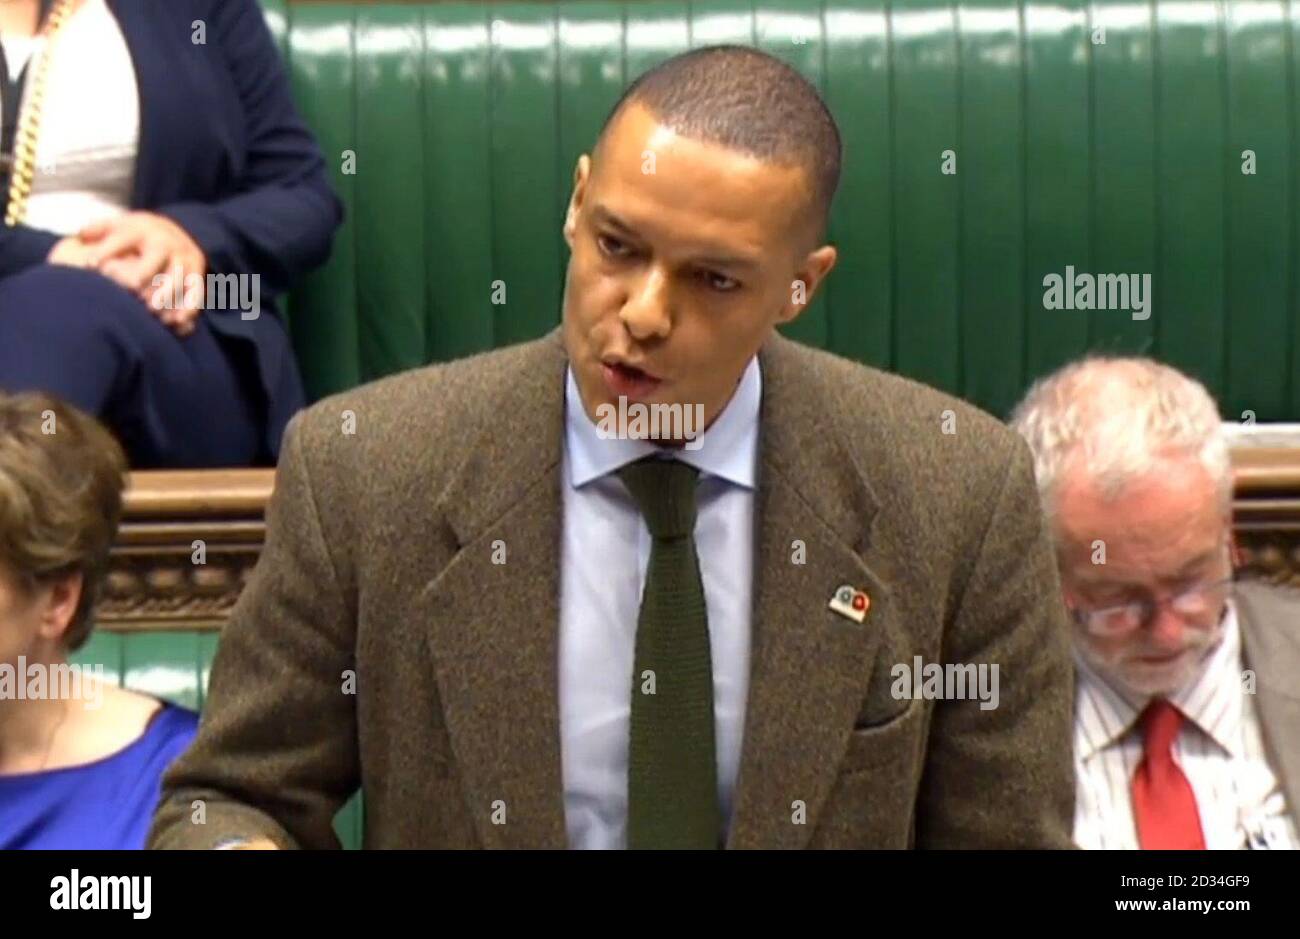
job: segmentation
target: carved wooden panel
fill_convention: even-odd
[[[1241,571],[1243,576],[1300,588],[1300,448],[1241,448],[1232,452],[1237,479],[1236,489],[1234,527],[1242,558]]]
[[[264,512],[275,478],[272,470],[224,470],[220,471],[142,472],[133,474],[118,538],[98,608],[97,627],[117,631],[136,629],[218,629],[227,618],[259,557],[265,534]]]

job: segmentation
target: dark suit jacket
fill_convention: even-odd
[[[271,314],[244,321],[238,311],[208,311],[204,315],[218,333],[254,342],[262,385],[269,399],[268,449],[275,454],[288,417],[303,404],[301,385],[286,331],[278,319],[275,298],[299,274],[325,262],[343,210],[331,187],[321,152],[295,109],[287,76],[257,0],[107,0],[119,23],[135,66],[140,98],[140,142],[131,208],[165,214],[184,228],[205,253],[211,273],[261,274],[262,313]],[[44,262],[60,235],[24,226],[0,229],[0,278]],[[205,24],[206,43],[194,44],[194,21]]]
[[[565,847],[557,689],[557,651],[565,353],[557,331],[540,341],[406,373],[324,400],[295,418],[286,437],[263,555],[222,636],[197,743],[169,772],[151,838],[153,847],[207,846],[226,836],[267,835],[284,846],[335,847],[331,818],[357,785],[364,786],[368,847]],[[764,346],[751,683],[729,847],[1069,847],[1073,812],[1071,748],[1072,666],[1054,559],[1022,440],[986,414],[930,388],[774,337]],[[895,700],[890,668],[916,656],[928,661],[999,664],[1000,706],[981,711],[978,701]],[[865,588],[873,603],[862,626],[827,609],[831,594],[842,583]],[[508,544],[507,565],[490,563],[496,539]],[[206,801],[206,825],[191,823],[196,799]],[[806,564],[791,563],[796,538],[806,545]],[[955,416],[955,434],[940,430],[947,410]],[[493,824],[493,807],[504,803],[506,824]],[[356,695],[340,690],[354,669]]]
[[[1242,637],[1244,662],[1255,674],[1256,707],[1270,764],[1285,792],[1288,809],[1300,832],[1300,591],[1258,583],[1237,584],[1235,600]]]

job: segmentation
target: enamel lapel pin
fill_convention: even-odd
[[[859,624],[863,623],[871,604],[870,598],[864,591],[858,590],[848,585],[843,585],[836,590],[829,603],[829,608],[841,615]]]

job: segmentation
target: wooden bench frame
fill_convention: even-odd
[[[133,473],[126,497],[124,516],[98,613],[98,627],[119,632],[138,630],[218,630],[223,625],[258,559],[265,536],[265,509],[275,483],[273,470],[218,470]],[[1235,525],[1242,554],[1242,576],[1300,587],[1300,449],[1245,448],[1233,451],[1236,474]]]
[[[1235,475],[1234,526],[1242,555],[1241,572],[1243,576],[1291,586],[1300,589],[1300,449],[1244,448],[1233,451]]]
[[[119,631],[171,629],[184,630],[218,629],[225,622],[260,554],[265,537],[265,510],[274,486],[274,470],[214,470],[133,472],[126,492],[123,517],[97,613],[97,628]]]

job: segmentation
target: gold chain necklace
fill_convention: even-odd
[[[24,220],[35,172],[35,161],[42,109],[55,38],[65,24],[76,0],[59,0],[52,9],[39,34],[46,40],[39,60],[36,64],[29,95],[21,112],[19,125],[15,135],[14,158],[11,174],[5,223],[9,227],[14,227]]]

